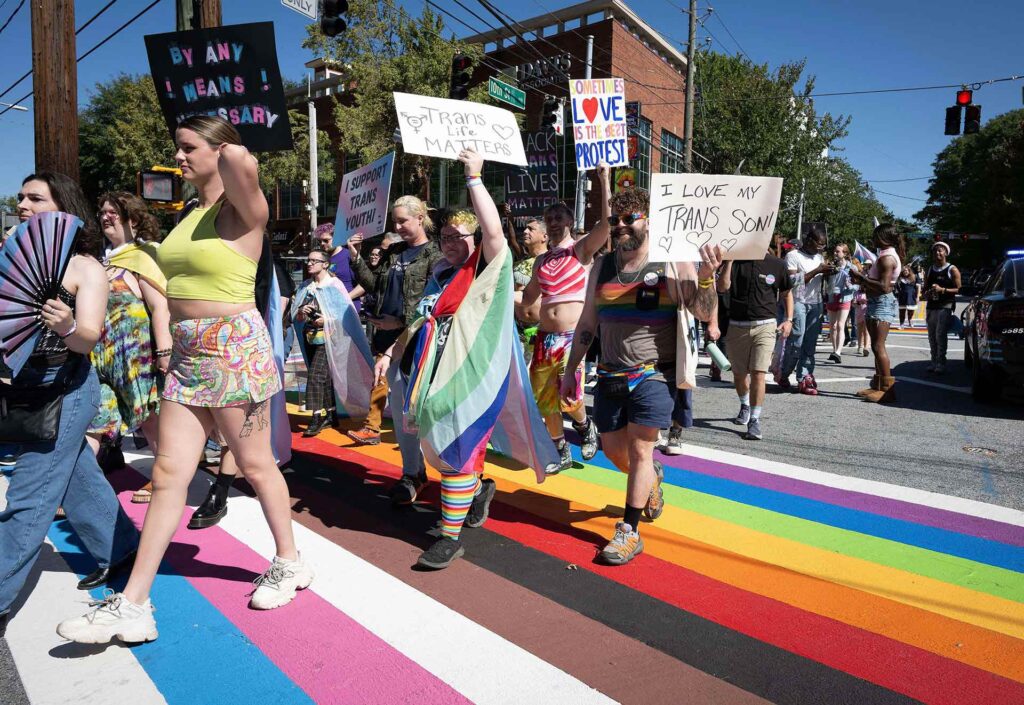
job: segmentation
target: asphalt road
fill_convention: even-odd
[[[763,441],[743,441],[741,428],[731,423],[739,407],[728,372],[720,383],[710,381],[706,360],[698,371],[698,387],[694,399],[695,426],[686,432],[685,442],[795,464],[824,471],[902,485],[1024,510],[1024,397],[1018,392],[996,405],[981,405],[971,398],[969,372],[963,364],[963,341],[949,339],[949,370],[940,379],[925,373],[929,358],[927,338],[920,333],[891,334],[889,352],[897,382],[897,402],[885,405],[865,403],[855,396],[873,374],[873,357],[854,357],[848,348],[841,364],[825,362],[831,347],[819,342],[815,373],[821,393],[816,397],[781,392],[770,380],[762,419]],[[964,447],[985,449],[990,452],[967,452]]]

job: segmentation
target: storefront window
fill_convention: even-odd
[[[650,190],[651,164],[651,147],[652,125],[651,121],[645,118],[640,118],[637,129],[638,143],[638,153],[637,158],[633,163],[637,170],[637,176],[638,186],[643,189]]]
[[[661,150],[660,173],[684,173],[683,158],[683,140],[667,130],[662,130],[661,137]]]

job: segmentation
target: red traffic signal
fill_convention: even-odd
[[[454,55],[451,64],[451,74],[449,90],[449,98],[456,100],[466,100],[468,96],[469,84],[471,77],[469,72],[472,62],[470,57],[464,54],[459,53]]]
[[[973,90],[958,90],[956,96],[956,104],[960,106],[966,106],[972,104]]]

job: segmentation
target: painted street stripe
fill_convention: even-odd
[[[56,623],[63,617],[86,611],[89,594],[77,589],[78,576],[70,568],[49,539],[44,545],[23,590],[7,629],[6,640],[18,669],[14,677],[20,676],[31,705],[67,705],[71,703],[131,703],[135,705],[166,705],[166,701],[136,657],[136,649],[96,647],[70,644],[56,634]],[[75,554],[65,554],[77,565],[91,560]],[[7,692],[0,692],[0,703],[20,703],[17,699],[9,702]]]
[[[797,573],[772,564],[754,561],[651,525],[644,528],[646,554],[630,564],[633,568],[652,555],[666,557],[656,574],[629,584],[660,599],[669,599],[654,587],[685,585],[675,597],[677,606],[742,630],[764,640],[837,667],[834,658],[845,664],[850,652],[843,646],[840,655],[832,656],[832,648],[849,642],[851,635],[824,638],[824,642],[804,642],[773,631],[773,624],[791,625],[803,637],[821,632],[820,618],[835,629],[853,629],[859,641],[863,633],[873,633],[892,649],[885,636],[907,645],[912,655],[924,650],[1008,676],[1024,677],[1024,651],[1019,640],[879,595]],[[594,539],[601,546],[611,534],[620,509],[593,510],[600,502],[584,505],[572,500],[546,501],[509,478],[524,477],[491,465],[487,473],[499,483],[498,500],[517,514],[512,524],[517,531],[532,532],[535,525],[548,527],[531,545],[548,553],[563,542],[563,534],[585,540],[584,548],[575,547],[570,561],[618,581],[627,575],[632,582],[634,569],[608,568],[593,563]],[[397,474],[398,453],[384,446],[366,447],[357,451],[325,445],[319,440],[310,446],[323,447],[328,455],[317,459],[330,463],[329,457],[348,459],[357,464],[342,464],[342,470],[361,477],[366,466],[374,473]],[[858,647],[868,661],[860,666],[869,670],[877,663],[905,663],[908,654],[870,654],[878,645]],[[705,595],[730,593],[722,608],[728,617],[710,617],[706,611]],[[545,489],[570,478],[565,474],[546,481]],[[935,671],[946,673],[951,666],[944,661]],[[782,610],[783,614],[764,612],[769,605]],[[741,606],[752,599],[755,606]],[[970,669],[961,677],[972,678]],[[787,605],[799,608],[789,613]],[[522,542],[518,534],[510,537]]]
[[[195,548],[173,543],[152,587],[151,598],[158,611],[156,615],[159,638],[152,642],[132,647],[131,651],[169,705],[194,705],[197,701],[197,688],[205,701],[213,703],[277,701],[300,705],[313,702],[290,680],[251,642],[247,639],[181,575],[171,568],[177,553],[181,561],[190,558]],[[93,569],[92,559],[82,553],[76,537],[67,522],[57,522],[49,530],[50,539],[74,571],[81,575]],[[252,577],[249,572],[192,561],[188,572],[191,577],[215,577],[230,581],[249,581]],[[51,615],[40,627],[54,630],[59,619],[86,611],[85,606],[67,605],[56,611],[51,604]],[[196,668],[212,677],[197,679],[182,677],[183,671]],[[94,671],[90,680],[102,682],[102,671]],[[50,660],[51,672],[61,665]],[[111,645],[103,649],[119,649],[123,647]],[[95,590],[93,596],[99,597],[103,590]],[[175,614],[188,616],[175,619]]]
[[[414,589],[301,525],[294,525],[296,541],[305,559],[310,561],[319,576],[309,590],[335,606],[378,637],[454,688],[459,694],[480,705],[507,703],[511,692],[516,703],[609,703],[613,701],[585,684]],[[232,498],[227,516],[217,526],[261,555],[273,555],[273,543],[257,500],[243,495]],[[294,656],[305,658],[305,649]],[[454,654],[448,646],[458,645]]]
[[[703,458],[771,474],[798,479],[835,488],[875,495],[981,518],[1010,525],[1024,536],[1024,511],[949,495],[892,484],[831,473],[769,460],[755,458],[737,453],[683,443],[681,446],[687,456]]]
[[[234,538],[218,526],[198,532],[184,528],[191,511],[186,513],[174,538],[174,546],[188,546],[188,551],[169,552],[169,562],[180,573],[189,576],[190,583],[201,594],[296,685],[315,702],[324,703],[409,702],[421,699],[440,705],[460,705],[469,701],[358,624],[313,591],[302,592],[286,607],[264,612],[248,608],[248,595],[252,590],[251,579],[266,569],[270,561]],[[119,495],[128,515],[139,524],[145,518],[146,505],[131,504],[129,491]],[[182,612],[173,604],[165,604],[158,628],[168,621],[182,618]],[[197,564],[218,567],[205,576],[191,574]],[[255,519],[255,528],[270,535],[261,513]],[[205,479],[197,474],[193,481],[193,489],[205,489]],[[338,664],[344,663],[345,677],[336,677]],[[123,478],[111,477],[114,483],[123,482]],[[236,574],[236,578],[225,579],[226,574]],[[273,556],[272,543],[266,555]],[[237,502],[232,502],[231,510],[234,514]]]

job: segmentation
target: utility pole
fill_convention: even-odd
[[[802,178],[801,185],[801,189],[798,208],[798,219],[796,231],[796,238],[802,241],[802,224],[805,195],[805,178]]]
[[[221,0],[176,0],[176,31],[185,31],[195,29],[215,27],[222,25],[222,15]]]
[[[697,0],[690,0],[689,7],[689,32],[687,50],[687,71],[685,91],[684,130],[684,172],[692,172],[694,105],[695,99],[695,88],[694,84],[696,44],[697,6]]]
[[[587,175],[585,171],[577,171],[577,186],[575,204],[575,229],[577,232],[583,230],[584,226],[586,198],[586,189]],[[593,35],[587,35],[587,41],[585,75],[585,79],[590,80],[592,76],[593,50]]]
[[[310,236],[311,240],[317,224],[319,197],[318,151],[317,130],[317,113],[309,77],[307,75],[308,87],[308,104],[309,152],[310,181],[308,204],[310,211]]]
[[[31,5],[32,64],[33,72],[35,149],[35,171],[50,171],[62,173],[77,181],[79,176],[77,97],[77,72],[74,3],[63,0],[32,0]]]

